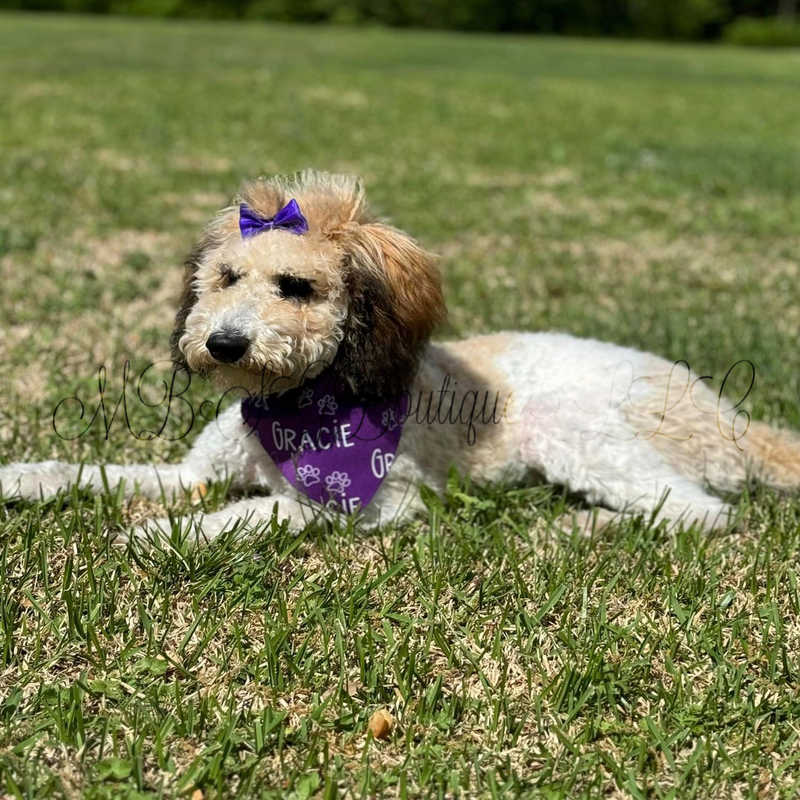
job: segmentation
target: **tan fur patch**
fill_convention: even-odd
[[[518,403],[505,375],[494,367],[495,359],[513,345],[514,334],[496,334],[433,345],[428,348],[424,365],[413,385],[413,403],[420,403],[424,413],[431,404],[435,414],[443,375],[450,376],[449,394],[435,423],[441,430],[437,431],[439,446],[427,456],[434,461],[440,461],[439,472],[444,476],[450,463],[454,463],[460,472],[478,481],[490,482],[504,479],[506,464],[519,462],[513,453],[518,445],[514,425]],[[475,401],[474,428],[474,443],[470,444],[467,419]]]
[[[796,433],[773,428],[763,423],[753,423],[747,437],[751,441],[753,454],[759,463],[763,477],[769,484],[782,491],[796,492],[800,490],[800,438]]]
[[[740,491],[750,478],[763,480],[782,491],[800,491],[800,442],[794,433],[774,429],[764,423],[749,421],[747,416],[730,410],[732,404],[724,398],[720,401],[715,393],[691,375],[688,384],[684,384],[686,374],[670,376],[671,366],[656,358],[647,383],[638,384],[639,393],[633,392],[622,408],[638,439],[647,441],[659,451],[673,467],[699,483],[707,482],[720,491]]]

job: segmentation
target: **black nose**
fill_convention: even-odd
[[[206,347],[213,358],[218,361],[224,363],[234,363],[244,356],[250,345],[249,339],[245,336],[239,333],[227,331],[214,332],[207,340]]]

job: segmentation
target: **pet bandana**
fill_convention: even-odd
[[[240,212],[239,225],[242,238],[248,238],[265,231],[279,229],[286,230],[299,235],[306,233],[308,229],[308,224],[300,209],[296,200],[292,199],[272,218],[266,219],[259,216],[245,204],[240,204]]]
[[[312,500],[328,507],[352,513],[370,502],[393,464],[400,439],[408,405],[407,393],[401,393],[394,398],[365,405],[357,401],[331,368],[311,381],[282,395],[245,400],[242,405],[242,415],[274,462],[293,486]]]

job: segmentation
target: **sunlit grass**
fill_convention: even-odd
[[[156,462],[179,457],[198,430],[177,407],[163,438],[133,436],[158,427],[166,408],[146,406],[136,395],[136,379],[149,363],[169,357],[168,336],[181,282],[180,261],[205,220],[247,176],[309,167],[360,172],[376,207],[440,254],[451,315],[442,337],[506,328],[563,330],[650,349],[720,379],[741,358],[756,365],[753,415],[800,429],[799,292],[800,56],[705,47],[112,19],[0,16],[0,439],[3,461],[51,458]],[[76,492],[37,505],[0,501],[0,782],[16,797],[267,796],[480,796],[789,797],[800,784],[798,748],[800,628],[797,574],[800,504],[761,493],[740,501],[745,523],[733,536],[670,535],[640,519],[589,539],[568,535],[551,524],[569,501],[558,487],[476,489],[453,476],[444,502],[426,494],[428,514],[415,524],[371,534],[352,529],[308,530],[298,538],[276,525],[194,550],[178,537],[152,548],[111,546],[114,532],[143,517],[164,512],[163,504]],[[106,365],[109,414],[122,393],[124,361],[132,361],[128,428],[120,412],[107,435],[101,420],[74,442],[55,434],[52,415],[59,400],[77,394],[88,417],[58,416],[62,435],[79,430],[98,407],[97,367]],[[371,741],[366,723],[377,708],[388,708],[398,721],[389,741]],[[214,484],[200,501],[188,497],[166,510],[179,514],[199,502],[214,510],[227,501],[228,487]],[[186,393],[196,409],[217,395],[197,380]],[[153,402],[160,386],[151,373],[143,396]]]

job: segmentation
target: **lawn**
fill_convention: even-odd
[[[755,364],[756,381],[746,405],[755,416],[800,429],[800,113],[800,55],[693,46],[206,23],[3,15],[0,22],[0,460],[153,461],[179,458],[201,427],[179,403],[158,438],[132,435],[161,428],[165,415],[152,369],[138,398],[137,377],[149,363],[166,359],[183,258],[206,219],[247,176],[311,167],[362,174],[375,207],[440,254],[451,315],[440,337],[511,328],[561,330],[650,349],[720,381],[743,358]],[[800,785],[800,504],[760,490],[741,500],[745,523],[731,535],[672,534],[641,519],[584,539],[551,524],[569,501],[560,487],[476,489],[454,475],[446,501],[429,500],[427,517],[397,530],[312,529],[295,538],[275,524],[245,539],[193,550],[179,541],[161,551],[109,546],[109,533],[162,509],[157,503],[75,493],[36,505],[0,500],[0,791],[4,796],[100,798],[278,796],[791,797]],[[132,362],[126,402],[107,432],[101,414],[81,437],[99,403],[97,369],[105,364],[108,417],[122,394],[125,360]],[[397,720],[387,741],[367,736],[370,715],[385,707]],[[186,497],[170,510],[225,503],[228,487],[215,484],[204,499]],[[197,410],[215,391],[197,380],[185,395]],[[740,393],[748,376],[735,369],[727,385]]]

